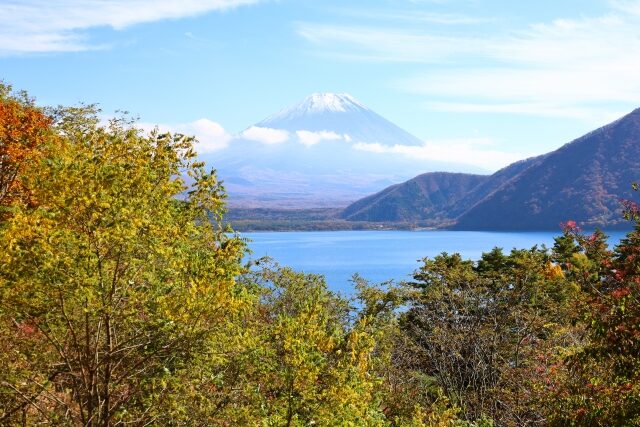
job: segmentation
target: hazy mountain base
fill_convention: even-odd
[[[418,156],[409,156],[395,151],[394,146],[414,150],[423,146],[423,141],[405,131],[366,107],[349,95],[324,93],[312,95],[299,103],[247,128],[231,140],[226,148],[203,154],[200,158],[216,169],[230,197],[229,205],[240,208],[298,209],[344,207],[354,201],[370,195],[388,186],[402,182],[426,171],[443,170],[456,170],[477,173],[486,173],[484,169],[450,161],[427,160]]]
[[[358,221],[341,219],[338,215],[342,210],[338,208],[316,209],[269,209],[265,208],[247,209],[235,209],[231,208],[223,222],[230,225],[234,230],[241,232],[313,231],[346,231],[369,230],[448,230],[455,229],[455,220],[444,217],[440,217],[421,220],[393,221]],[[609,222],[606,227],[607,230],[629,230],[632,228],[627,221]],[[515,231],[557,231],[561,229],[560,223],[555,226],[523,228]],[[479,228],[466,231],[505,231],[499,228]],[[583,229],[592,230],[598,227],[586,225]]]

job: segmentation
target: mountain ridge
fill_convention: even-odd
[[[341,217],[348,220],[367,218],[371,221],[386,220],[401,221],[430,220],[439,221],[440,225],[459,230],[498,230],[557,229],[562,221],[576,220],[585,228],[625,226],[620,211],[620,199],[632,198],[631,183],[640,177],[640,113],[639,108],[615,121],[588,133],[547,154],[516,162],[492,174],[462,195],[456,193],[447,203],[441,203],[438,210],[427,212],[420,210],[420,198],[426,197],[423,191],[408,191],[398,200],[388,196],[397,185],[357,201],[343,210]],[[399,185],[407,190],[412,182],[438,178],[432,174],[422,174]],[[468,179],[467,173],[457,179]],[[356,207],[359,215],[353,216]],[[460,186],[461,182],[451,184]]]
[[[444,172],[434,172],[423,174],[403,183],[394,185],[382,191],[352,204],[342,211],[340,217],[347,220],[366,221],[385,221],[389,222],[421,220],[427,215],[437,218],[451,201],[462,197],[475,187],[489,178],[485,175],[479,175]],[[420,197],[406,197],[410,195]]]
[[[561,221],[574,220],[586,228],[625,225],[621,213],[620,200],[633,198],[632,182],[640,178],[640,117],[640,109],[636,109],[623,117],[574,140],[554,151],[545,155],[540,162],[519,174],[511,184],[501,188],[466,212],[457,219],[455,229],[495,229],[550,228],[557,227]],[[500,224],[491,218],[498,212],[502,213]]]

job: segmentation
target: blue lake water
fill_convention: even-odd
[[[355,272],[374,283],[392,279],[398,281],[409,279],[413,271],[420,266],[419,260],[425,257],[433,257],[441,252],[460,253],[464,258],[477,260],[483,252],[490,251],[494,247],[501,247],[507,252],[514,248],[530,248],[535,245],[545,245],[552,248],[554,238],[562,233],[558,232],[490,232],[448,231],[339,231],[335,232],[267,232],[243,233],[242,236],[250,239],[249,247],[253,252],[250,258],[255,259],[265,256],[270,256],[282,265],[290,266],[296,270],[325,275],[329,288],[349,295],[352,289],[350,279]],[[609,232],[611,244],[615,244],[624,236],[625,232]]]

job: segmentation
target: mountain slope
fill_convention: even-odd
[[[423,174],[403,183],[391,186],[377,193],[354,202],[342,211],[340,217],[351,221],[400,222],[423,220],[436,220],[443,223],[449,223],[480,201],[498,189],[504,184],[540,160],[543,157],[536,157],[514,163],[498,171],[492,175],[479,175],[436,172]]]
[[[550,153],[460,216],[455,229],[492,229],[499,230],[534,229],[557,229],[559,223],[570,219],[578,221],[583,227],[612,226],[623,223],[620,213],[620,198],[633,198],[631,183],[640,178],[640,108],[628,115],[604,127],[590,133]]]
[[[362,197],[430,170],[456,170],[468,172],[481,172],[476,168],[461,164],[430,161],[387,150],[367,150],[362,147],[418,146],[423,144],[420,140],[377,114],[349,95],[324,93],[312,95],[301,102],[247,128],[233,139],[226,148],[203,156],[203,160],[217,169],[229,194],[230,205],[234,207],[301,208],[342,207]]]
[[[488,180],[489,176],[454,173],[436,172],[420,175],[406,182],[389,187],[378,193],[360,200],[350,205],[341,212],[341,218],[353,221],[378,221],[402,222],[413,221],[428,218],[436,218],[442,216],[446,207],[464,197],[471,190]]]
[[[348,94],[315,93],[299,103],[281,111],[256,124],[257,127],[292,130],[292,132],[303,130],[316,132],[327,131],[333,132],[339,135],[348,135],[350,140],[369,143],[379,143],[391,146],[395,144],[421,146],[422,141],[394,124],[368,108]]]
[[[620,199],[634,198],[630,183],[640,179],[640,108],[628,115],[604,127],[594,131],[550,153],[511,164],[490,176],[430,173],[421,175],[402,184],[391,186],[382,191],[351,204],[342,211],[341,217],[348,220],[381,221],[430,221],[444,225],[453,224],[452,228],[468,230],[530,230],[557,229],[562,221],[575,220],[584,228],[625,226],[626,222],[621,218]]]
[[[518,161],[499,170],[490,176],[476,187],[470,190],[465,196],[452,201],[446,208],[447,218],[455,219],[498,190],[504,185],[515,178],[521,173],[539,162],[544,158],[544,155]]]

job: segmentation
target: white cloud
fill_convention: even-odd
[[[298,23],[297,28],[298,34],[310,42],[322,47],[328,48],[332,55],[342,58],[355,60],[397,62],[438,62],[450,57],[452,52],[460,52],[465,51],[470,54],[477,50],[478,41],[473,39],[468,40],[426,33],[421,31],[402,28],[389,28],[385,29],[375,26],[345,26],[302,23]]]
[[[253,126],[242,132],[240,136],[248,140],[259,142],[265,144],[277,144],[285,142],[289,139],[289,134],[286,130],[276,129],[265,127]]]
[[[516,153],[494,150],[490,148],[495,143],[491,140],[484,138],[472,138],[468,139],[426,140],[422,146],[395,145],[391,146],[375,143],[357,143],[353,145],[353,149],[383,154],[394,154],[403,155],[410,158],[444,162],[455,162],[496,170],[517,161],[532,156],[528,153]]]
[[[195,121],[187,123],[173,125],[165,124],[154,125],[146,123],[140,123],[136,125],[144,130],[149,131],[157,127],[160,132],[182,133],[186,135],[195,136],[198,142],[195,147],[199,154],[209,153],[226,148],[232,139],[232,135],[226,132],[221,125],[208,119],[200,119]]]
[[[309,147],[319,143],[322,141],[339,140],[348,140],[345,138],[351,138],[346,135],[340,135],[332,131],[321,131],[315,132],[304,130],[299,130],[295,132],[298,137],[300,143],[304,145]]]
[[[449,13],[426,12],[413,10],[407,11],[400,10],[396,11],[369,9],[338,8],[337,12],[343,15],[351,16],[359,18],[376,19],[378,20],[422,23],[444,25],[469,25],[489,22],[489,20],[475,16]]]
[[[614,113],[627,111],[640,103],[640,80],[637,76],[640,68],[640,0],[610,0],[611,10],[602,16],[562,19],[530,25],[517,31],[471,36],[465,33],[446,36],[429,28],[414,26],[398,27],[331,25],[302,23],[298,25],[298,33],[325,53],[341,59],[392,62],[405,62],[431,64],[424,72],[396,79],[395,86],[407,92],[425,95],[431,101],[425,105],[436,110],[465,110],[576,118],[602,123]]]
[[[9,0],[0,3],[0,52],[11,53],[60,51],[79,51],[93,48],[82,31],[90,28],[107,26],[116,29],[122,29],[133,25],[168,19],[177,19],[202,14],[213,11],[222,11],[241,6],[256,3],[260,0],[71,0]]]
[[[612,7],[619,10],[623,12],[630,13],[636,15],[640,15],[640,2],[636,0],[613,0],[609,2],[612,6]]]
[[[199,153],[206,153],[216,151],[227,147],[232,138],[232,136],[226,132],[220,124],[207,119],[200,119],[187,125],[182,129],[178,128],[180,132],[187,134],[194,134],[200,143],[195,146]]]
[[[565,65],[571,61],[602,61],[615,58],[619,59],[630,48],[637,50],[640,43],[636,18],[625,14],[611,13],[601,17],[574,19],[558,19],[548,23],[533,24],[519,31],[485,36],[445,35],[440,32],[431,32],[419,27],[392,27],[297,23],[298,34],[309,41],[342,57],[382,61],[424,63],[456,63],[461,60],[466,65],[474,58],[515,65],[549,65],[552,60]],[[640,13],[640,2],[636,4]],[[612,44],[613,39],[618,43]]]

